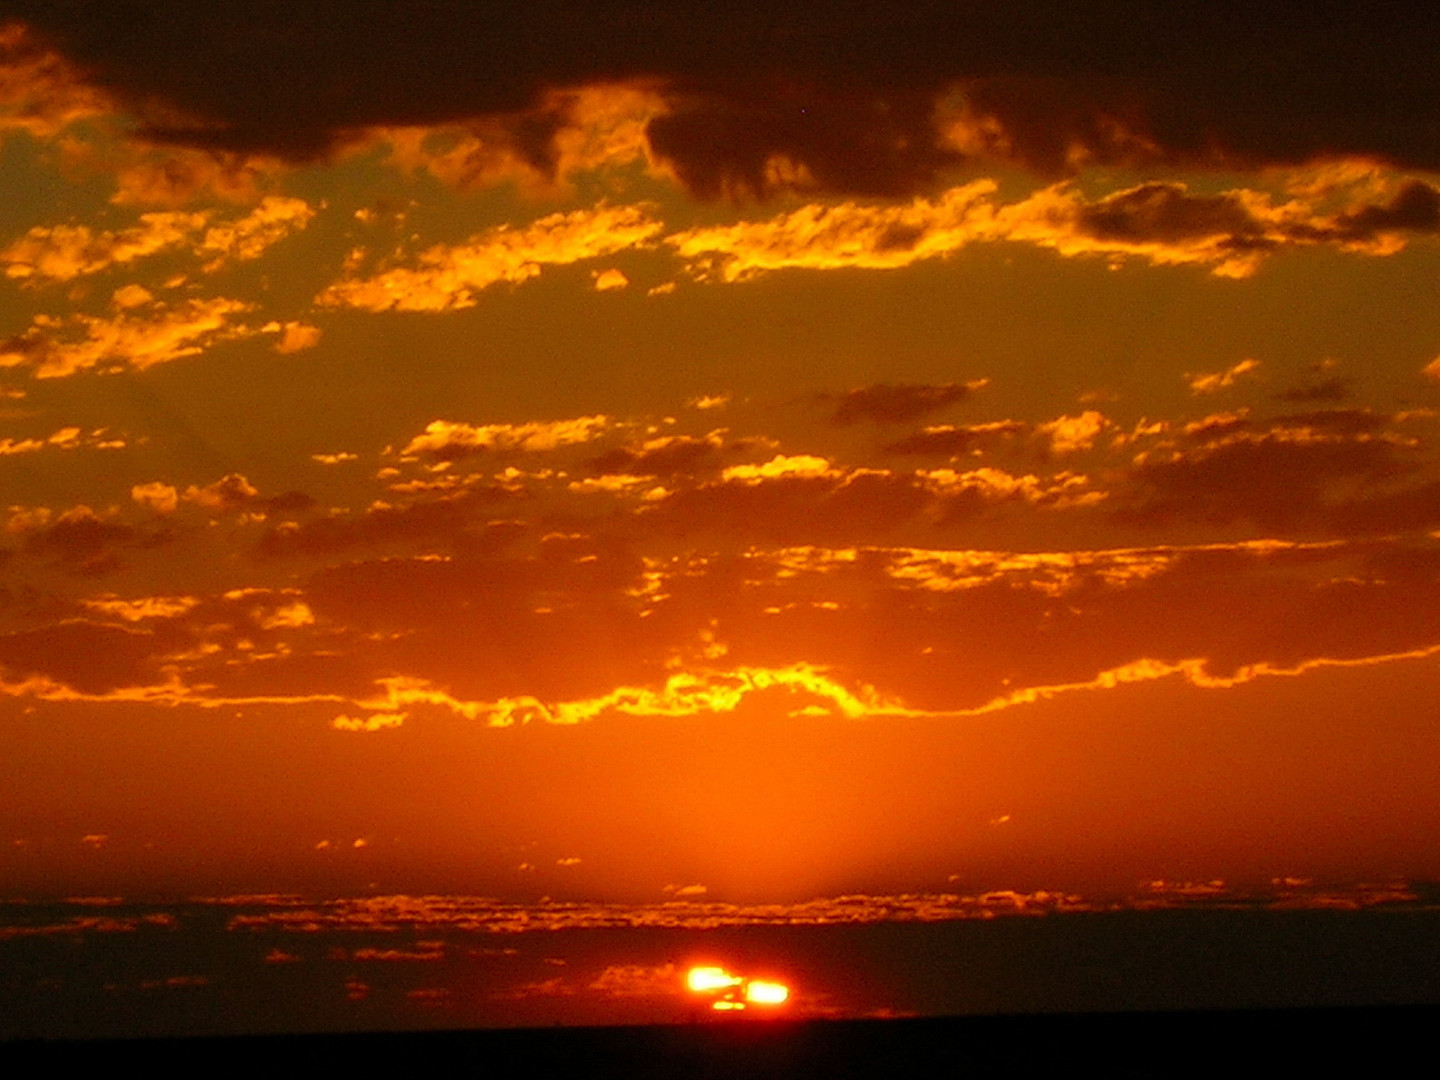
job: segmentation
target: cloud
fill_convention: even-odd
[[[877,384],[836,395],[822,394],[818,400],[837,402],[831,421],[843,427],[865,420],[884,425],[910,422],[943,409],[965,399],[988,384],[988,379],[977,379],[964,384],[919,385],[915,384]]]
[[[96,615],[118,618],[126,623],[136,623],[149,620],[171,620],[187,614],[202,602],[199,598],[191,596],[151,596],[128,600],[109,594],[81,600],[82,607]]]
[[[1398,513],[1403,503],[1419,499],[1402,512],[1409,528],[1440,521],[1440,511],[1421,509],[1426,486],[1411,486],[1417,466],[1408,436],[1382,430],[1392,419],[1361,410],[1330,410],[1277,417],[1264,426],[1235,415],[1221,415],[1190,425],[1186,433],[1197,446],[1162,448],[1139,455],[1129,475],[1130,489],[1117,506],[1117,513],[1145,522],[1198,521],[1219,524],[1247,521],[1266,529],[1281,531],[1321,527],[1365,530],[1366,511]]]
[[[1012,420],[1004,420],[959,427],[948,425],[928,426],[920,433],[907,436],[883,447],[884,452],[906,456],[957,456],[963,454],[976,453],[1014,437],[1028,433],[1031,429],[1029,424]]]
[[[916,475],[929,487],[948,498],[936,511],[942,519],[952,519],[975,512],[985,506],[1011,502],[1050,507],[1067,507],[1088,505],[1106,499],[1106,492],[1092,488],[1089,478],[1080,474],[1061,472],[1045,481],[1032,474],[1017,476],[998,469],[983,467],[961,473],[949,469],[919,470]]]
[[[531,196],[551,198],[568,193],[574,174],[624,166],[640,160],[652,174],[667,171],[654,158],[646,132],[646,124],[669,109],[657,87],[644,81],[610,82],[541,90],[528,105],[514,111],[469,116],[460,121],[372,127],[360,141],[389,147],[389,162],[408,172],[424,170],[446,184],[465,191],[510,182]]]
[[[722,482],[743,484],[753,486],[772,480],[783,479],[815,479],[824,478],[836,480],[845,478],[845,471],[837,469],[825,458],[811,455],[777,455],[763,464],[746,464],[727,467],[721,475]]]
[[[726,448],[727,429],[717,429],[703,436],[675,435],[656,437],[612,449],[591,460],[590,465],[597,473],[647,476],[684,474],[693,476],[700,472],[717,468],[722,454]],[[731,449],[740,448],[732,442]]]
[[[767,462],[734,465],[723,469],[719,479],[651,495],[634,516],[635,524],[648,532],[707,536],[714,542],[847,544],[872,541],[910,526],[933,528],[1003,512],[1005,507],[1042,507],[1058,509],[1088,505],[1106,497],[1082,475],[1065,472],[1044,478],[1032,474],[1017,476],[996,468],[918,470],[911,473],[842,466],[815,455],[777,455]]]
[[[0,262],[9,278],[23,280],[67,281],[164,252],[184,248],[207,260],[206,271],[215,271],[231,260],[249,260],[261,256],[267,248],[306,225],[316,212],[302,199],[269,196],[249,214],[235,220],[214,222],[214,212],[153,212],[140,215],[138,224],[127,229],[97,232],[84,225],[36,226],[0,252]]]
[[[82,693],[102,694],[117,688],[147,684],[157,675],[151,662],[154,650],[153,635],[144,631],[104,626],[82,621],[73,621],[21,632],[0,635],[0,668],[21,677],[42,676],[56,680]]]
[[[274,351],[282,355],[288,355],[316,346],[322,338],[322,331],[317,327],[296,321],[291,321],[281,324],[267,324],[261,331],[279,329],[281,336],[273,347]]]
[[[137,503],[150,509],[159,514],[173,513],[178,505],[178,494],[176,488],[171,485],[156,481],[134,485],[131,490],[132,499]]]
[[[1410,179],[1403,183],[1388,203],[1365,205],[1338,215],[1332,227],[1344,241],[1357,244],[1392,244],[1386,237],[1399,232],[1440,233],[1440,190],[1422,180]]]
[[[53,557],[60,566],[70,572],[85,575],[98,575],[112,572],[120,566],[120,552],[127,549],[150,547],[166,541],[165,533],[147,533],[117,520],[113,513],[98,514],[91,507],[81,504],[55,515],[45,507],[34,511],[13,513],[6,530],[23,539],[23,550],[31,554]]]
[[[413,438],[400,452],[402,456],[443,461],[451,461],[487,451],[540,452],[594,440],[615,426],[611,417],[600,414],[567,420],[525,422],[517,424],[504,423],[478,426],[442,420],[430,421],[424,433]]]
[[[48,700],[132,701],[210,707],[232,704],[320,705],[331,728],[359,733],[424,727],[438,711],[501,728],[535,722],[570,724],[616,717],[683,717],[769,710],[854,717],[975,714],[1178,675],[1196,686],[1220,688],[1264,676],[1419,655],[1440,641],[1435,544],[1427,539],[1303,543],[1281,540],[1087,551],[953,550],[940,547],[812,546],[836,525],[791,530],[807,543],[777,549],[758,539],[783,529],[764,519],[731,556],[690,546],[672,557],[639,558],[611,538],[507,528],[517,553],[503,557],[456,544],[456,555],[347,562],[317,571],[300,589],[235,589],[209,596],[98,593],[37,615],[45,624],[0,641],[4,693]],[[1012,476],[996,470],[931,470],[893,480],[930,515],[966,504],[1047,507],[1097,494],[1081,476]],[[457,537],[478,525],[474,506],[445,523],[354,519],[351,535],[307,533],[314,521],[276,534],[306,537],[322,553],[350,543]],[[751,514],[774,492],[814,519],[853,476],[832,465],[821,475],[750,477],[714,486],[752,498]],[[26,548],[56,520],[38,512],[11,523]],[[103,676],[87,677],[90,653],[107,649],[130,659]],[[109,534],[103,543],[133,552],[145,537]],[[71,513],[77,524],[100,515]]]
[[[948,190],[934,201],[919,198],[899,206],[846,203],[836,206],[812,204],[765,221],[701,227],[672,234],[664,239],[697,273],[731,282],[744,280],[765,272],[790,268],[827,269],[850,267],[885,269],[906,266],[922,260],[948,255],[987,233],[994,209],[988,198],[997,188],[992,181],[978,181]]]
[[[0,367],[31,366],[36,378],[60,378],[97,368],[103,371],[146,368],[202,353],[216,343],[251,336],[259,331],[237,323],[237,317],[252,310],[252,304],[222,297],[186,300],[171,304],[155,299],[137,286],[119,289],[112,300],[113,313],[107,317],[77,313],[63,319],[45,315],[36,316],[25,333],[0,343]]]
[[[80,428],[72,426],[58,429],[46,438],[25,438],[17,439],[6,437],[0,440],[0,456],[32,453],[49,448],[71,450],[83,447],[106,449],[123,448],[126,444],[124,439],[116,437],[107,437],[106,428],[97,429],[85,434]]]
[[[13,279],[42,278],[57,281],[65,281],[180,246],[188,242],[204,225],[205,215],[196,213],[158,212],[141,215],[139,224],[125,231],[96,233],[85,225],[36,226],[0,252],[0,263],[4,263],[6,275]]]
[[[583,723],[607,714],[675,717],[732,712],[751,694],[776,691],[817,701],[830,712],[853,718],[869,715],[903,715],[908,711],[896,701],[884,697],[868,686],[847,687],[822,667],[802,662],[779,668],[742,667],[672,674],[660,686],[622,686],[592,699],[547,701],[528,695],[485,701],[465,701],[423,680],[392,678],[379,680],[383,693],[367,706],[378,709],[423,705],[442,708],[468,719],[481,720],[489,726],[503,728],[537,722],[565,725]]]
[[[519,283],[539,275],[543,266],[567,264],[621,251],[647,242],[664,227],[644,206],[603,206],[550,215],[518,230],[502,225],[456,246],[437,245],[419,254],[413,267],[400,266],[365,277],[346,278],[329,286],[315,299],[319,306],[348,307],[375,312],[392,310],[439,312],[474,306],[476,293],[499,282]]]
[[[95,168],[114,171],[116,190],[110,201],[121,206],[184,206],[204,197],[245,205],[255,204],[285,169],[284,163],[273,155],[240,153],[214,149],[202,149],[180,146],[159,146],[129,141],[93,163]]]
[[[656,966],[632,965],[609,965],[587,986],[588,990],[613,998],[626,998],[660,996],[682,996],[682,974],[673,963]],[[698,892],[688,892],[669,886],[666,891],[687,899],[705,894],[706,890],[703,886],[687,886]]]
[[[607,0],[582,0],[563,9],[522,4],[471,10],[435,0],[376,0],[359,8],[328,1],[298,12],[248,0],[218,12],[171,4],[164,17],[133,22],[121,34],[107,8],[16,0],[9,6],[30,28],[10,31],[19,114],[38,132],[90,108],[78,71],[135,116],[133,141],[303,162],[342,152],[378,129],[459,127],[473,138],[449,161],[442,147],[426,154],[470,184],[535,175],[548,184],[589,155],[645,155],[702,196],[764,197],[796,188],[891,197],[932,189],[946,170],[980,157],[1057,175],[1084,166],[1173,165],[1230,168],[1339,156],[1386,160],[1422,170],[1440,167],[1431,61],[1437,25],[1431,12],[1380,20],[1360,5],[1341,5],[1319,20],[1297,20],[1279,3],[1189,11],[1043,1],[1020,10],[993,0],[967,4],[785,4],[743,0],[721,7],[684,3],[647,13],[640,33],[632,12]],[[601,85],[627,88],[643,102],[595,120],[576,104]],[[587,136],[590,127],[612,134],[613,144]],[[245,27],[246,49],[236,48],[236,25]]]
[[[1348,399],[1352,392],[1352,380],[1342,377],[1333,377],[1287,389],[1275,395],[1276,399],[1293,402],[1337,403]]]
[[[1067,255],[1090,253],[1138,254],[1157,264],[1209,263],[1218,276],[1245,277],[1252,273],[1266,254],[1287,246],[1329,243],[1345,249],[1383,255],[1404,249],[1406,232],[1435,233],[1440,226],[1440,192],[1420,180],[1407,181],[1388,204],[1368,204],[1329,216],[1298,199],[1277,206],[1264,194],[1239,188],[1216,195],[1193,195],[1185,184],[1153,182],[1110,195],[1090,204],[1077,204],[1070,228],[1048,238],[1041,231],[1030,237]]]
[[[219,511],[234,509],[255,502],[260,492],[241,474],[229,474],[221,479],[203,487],[191,485],[186,488],[182,499],[208,510]]]
[[[316,213],[305,200],[291,197],[265,196],[250,214],[236,220],[217,223],[207,228],[198,247],[199,254],[213,256],[208,269],[214,269],[227,260],[251,260],[259,257],[271,246],[306,226]]]
[[[361,513],[282,522],[268,529],[256,544],[255,554],[262,558],[327,555],[350,548],[394,544],[456,543],[478,528],[482,534],[486,516],[498,504],[518,497],[514,490],[500,485],[474,485],[456,495],[398,506],[377,502]]]
[[[260,511],[294,512],[308,509],[314,505],[314,499],[296,490],[265,498],[243,474],[233,473],[206,485],[189,484],[181,491],[174,485],[156,481],[132,485],[131,500],[162,516],[174,513],[182,502],[198,507],[212,515],[248,507]]]
[[[1087,410],[1076,416],[1061,416],[1054,420],[1036,425],[1035,432],[1048,441],[1050,453],[1062,455],[1090,449],[1098,436],[1111,424],[1099,411]]]
[[[1213,393],[1232,386],[1243,377],[1250,375],[1259,368],[1260,362],[1248,357],[1229,368],[1219,372],[1194,374],[1186,373],[1185,378],[1193,394],[1199,395]]]
[[[611,291],[623,289],[628,286],[629,281],[622,271],[615,268],[610,268],[603,271],[595,272],[593,276],[593,286],[598,291]]]
[[[55,51],[43,46],[22,23],[0,23],[0,139],[9,131],[22,131],[39,138],[51,137],[72,123],[110,111],[111,106],[104,92],[86,84],[77,67]]]
[[[1352,251],[1386,256],[1404,248],[1406,231],[1435,232],[1424,209],[1433,198],[1440,207],[1440,193],[1419,181],[1408,182],[1390,203],[1367,205],[1330,215],[1299,199],[1277,205],[1264,193],[1241,188],[1216,195],[1198,195],[1179,182],[1151,182],[1090,200],[1070,183],[1055,184],[1009,204],[996,201],[997,184],[983,179],[905,204],[813,203],[766,220],[696,228],[671,234],[664,239],[700,278],[736,282],[781,269],[897,268],[950,255],[973,243],[1017,242],[1048,248],[1065,257],[1141,258],[1155,265],[1207,265],[1216,276],[1240,278],[1252,275],[1267,256],[1285,247],[1330,244]],[[1430,194],[1411,195],[1418,185]]]
[[[342,714],[333,719],[330,726],[336,730],[354,732],[373,732],[400,727],[408,717],[406,713],[386,713],[380,712],[357,718]]]

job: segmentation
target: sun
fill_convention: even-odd
[[[686,977],[686,985],[692,993],[711,998],[710,1009],[719,1012],[739,1012],[755,1007],[765,1010],[772,1010],[785,1005],[790,997],[790,987],[774,980],[752,978],[734,974],[719,966],[705,965],[690,968]]]

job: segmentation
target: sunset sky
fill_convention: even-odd
[[[839,895],[1066,889],[1129,895],[1143,882],[1440,878],[1440,130],[1434,26],[1380,20],[1367,8],[1320,4],[1301,25],[1259,5],[1027,4],[642,3],[9,3],[0,7],[0,884],[2,896],[465,893],[512,899],[796,901]]]

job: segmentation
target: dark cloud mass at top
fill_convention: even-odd
[[[595,0],[467,4],[427,0],[319,0],[301,5],[259,0],[224,4],[17,0],[6,7],[142,118],[142,135],[158,141],[310,159],[325,155],[357,129],[378,124],[420,124],[526,113],[546,88],[645,77],[663,86],[672,112],[650,122],[651,145],[699,195],[766,194],[776,183],[766,170],[777,157],[801,167],[820,189],[891,195],[922,190],[948,167],[976,154],[1002,157],[1053,175],[1089,163],[1262,164],[1337,154],[1378,156],[1408,167],[1440,168],[1440,100],[1433,68],[1440,14],[1379,17],[1371,6],[1214,3],[1198,7],[1119,2],[1004,4],[994,2],[905,4],[741,0],[725,5]],[[528,135],[542,165],[551,122],[540,118]],[[1434,217],[1430,206],[1392,207],[1405,219]]]

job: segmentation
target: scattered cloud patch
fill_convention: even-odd
[[[988,379],[977,379],[963,384],[920,385],[912,384],[877,384],[834,395],[820,395],[820,401],[836,403],[831,422],[846,427],[863,420],[883,425],[907,423],[941,410],[966,399],[973,393],[988,385]]]
[[[147,292],[128,287],[116,292],[113,315],[95,316],[77,313],[65,318],[37,315],[26,332],[0,343],[0,367],[29,366],[37,379],[60,378],[91,370],[106,372],[130,369],[141,370],[186,357],[198,355],[219,342],[253,336],[257,331],[238,322],[238,318],[254,308],[251,304],[222,297],[186,300],[171,304],[155,299]]]
[[[486,451],[540,452],[594,440],[611,429],[615,423],[609,416],[598,414],[568,420],[527,422],[516,424],[471,425],[466,423],[437,420],[428,424],[424,433],[413,438],[401,451],[402,457],[427,458],[433,460],[455,460]]]
[[[1220,390],[1229,388],[1242,378],[1252,375],[1260,366],[1260,362],[1248,357],[1229,368],[1219,372],[1210,373],[1186,374],[1185,378],[1193,394],[1198,395],[1214,393]]]
[[[477,293],[499,282],[517,284],[538,276],[545,266],[563,265],[611,254],[646,243],[664,228],[645,206],[603,206],[550,215],[521,228],[498,227],[456,246],[436,245],[419,254],[412,266],[399,266],[364,277],[347,278],[330,285],[315,300],[321,307],[346,307],[375,312],[386,311],[440,312],[475,306]]]

